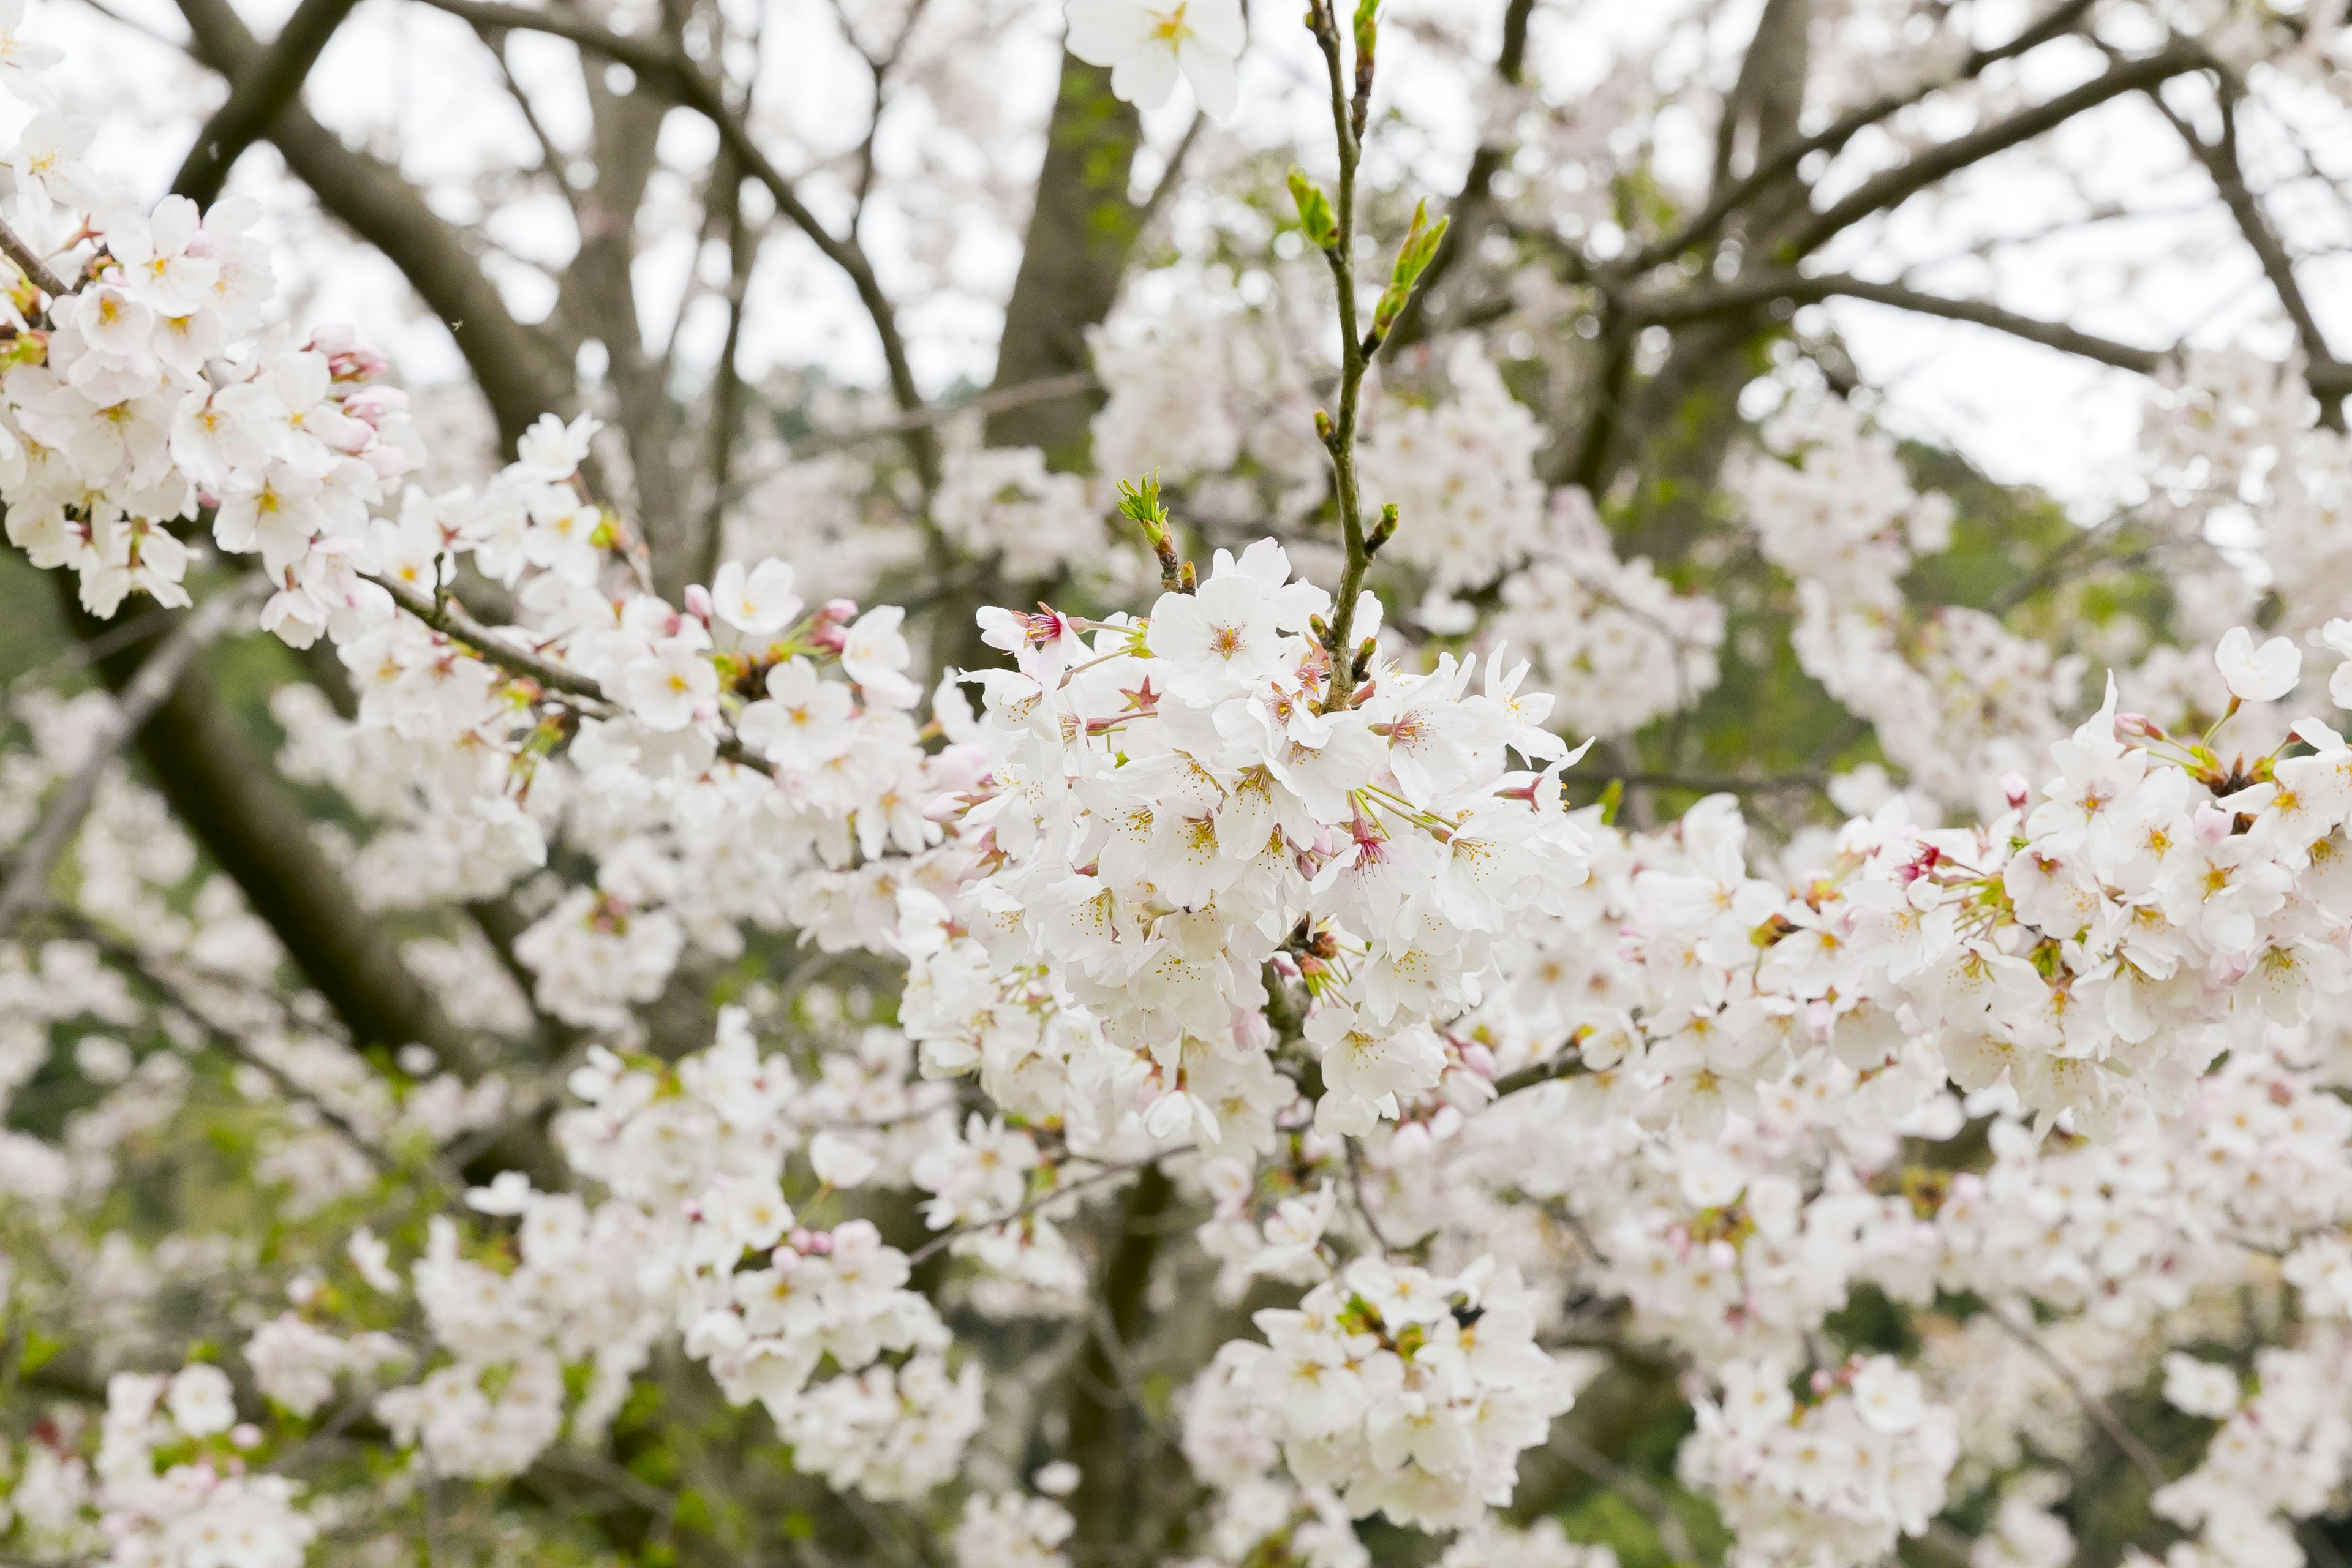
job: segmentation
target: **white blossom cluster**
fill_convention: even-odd
[[[5,1452],[8,1552],[141,1568],[296,1568],[337,1521],[260,1458],[338,1404],[373,1415],[422,1483],[495,1483],[605,1441],[639,1380],[674,1346],[830,1489],[932,1521],[960,1568],[1063,1568],[1087,1558],[1075,1489],[1103,1453],[1009,1454],[1024,1389],[1007,1345],[1096,1341],[1105,1249],[1136,1234],[1194,1249],[1162,1310],[1183,1322],[1184,1568],[1369,1568],[1369,1517],[1443,1535],[1442,1568],[1615,1568],[1611,1551],[1497,1518],[1612,1346],[1656,1361],[1696,1413],[1675,1470],[1728,1526],[1736,1568],[1861,1568],[1968,1496],[1993,1504],[1971,1568],[2056,1568],[2074,1555],[2057,1477],[2098,1435],[2104,1398],[2149,1387],[2218,1428],[2195,1468],[2153,1489],[2179,1568],[2298,1568],[2292,1522],[2326,1512],[2352,1465],[2352,1426],[2335,1405],[2352,1300],[2352,749],[2320,719],[2286,720],[2308,645],[2352,654],[2336,519],[2345,447],[2254,361],[2195,355],[2147,430],[2149,476],[2175,511],[2263,503],[2288,635],[2260,642],[2237,616],[2138,672],[2225,692],[2196,734],[2116,696],[2069,733],[2078,662],[1978,611],[1911,605],[1904,574],[1946,544],[1953,512],[1843,401],[1807,403],[1769,422],[1735,480],[1762,556],[1793,584],[1798,658],[1955,826],[1920,821],[1909,795],[1771,843],[1721,794],[1662,824],[1568,805],[1572,735],[1627,735],[1713,688],[1726,608],[1617,552],[1589,497],[1536,478],[1542,427],[1475,337],[1453,341],[1434,402],[1391,384],[1362,454],[1370,500],[1407,519],[1380,561],[1427,596],[1414,629],[1478,652],[1402,647],[1369,589],[1339,647],[1332,595],[1299,570],[1327,479],[1287,296],[1245,310],[1207,288],[1100,333],[1102,471],[1160,469],[1189,521],[1283,533],[1170,573],[1148,616],[982,609],[999,667],[920,680],[905,613],[830,595],[908,561],[906,527],[848,563],[823,558],[884,482],[861,463],[794,464],[796,559],[750,550],[669,602],[593,477],[594,420],[545,418],[478,488],[394,490],[425,457],[383,366],[343,335],[269,327],[268,267],[244,206],[115,201],[62,153],[37,160],[43,195],[94,220],[39,236],[65,287],[17,292],[0,397],[0,502],[34,564],[75,570],[91,612],[184,604],[192,561],[261,558],[267,629],[346,668],[355,711],[299,689],[274,700],[289,774],[338,794],[362,825],[327,840],[370,904],[409,911],[510,898],[528,925],[508,952],[430,937],[408,956],[486,1050],[542,1026],[565,1053],[538,1087],[387,1041],[395,1072],[336,1037],[315,997],[278,1004],[283,952],[125,767],[106,768],[74,848],[72,914],[131,944],[159,1001],[136,996],[92,942],[0,942],[0,1104],[76,1092],[53,1137],[0,1129],[0,1310],[107,1304],[83,1334],[109,1381],[94,1430],[60,1419]],[[1004,575],[1132,598],[1142,553],[1111,542],[1099,487],[1016,451],[950,445],[925,521]],[[136,1238],[106,1203],[143,1148],[257,1106],[268,1115],[247,1167],[272,1225],[337,1226],[333,1287],[305,1275],[262,1308],[233,1281],[273,1268],[241,1237]],[[1136,100],[1233,104],[1239,6],[1077,0],[1067,41]],[[11,700],[30,743],[0,758],[0,844],[23,840],[115,712],[104,698]],[[783,932],[859,980],[720,1009],[714,1037],[657,1039],[656,1005]],[[1829,1351],[1834,1317],[1874,1294],[1921,1331],[1916,1359]],[[223,1365],[168,1339],[170,1294],[236,1300]],[[552,1103],[551,1171],[449,1179]],[[2242,1367],[2180,1351],[2252,1340]],[[1166,1215],[1088,1214],[1164,1192]]]
[[[599,1272],[619,1272],[650,1310],[666,1312],[734,1403],[762,1402],[804,1469],[880,1500],[916,1495],[949,1479],[981,1417],[978,1365],[951,1373],[944,1357],[950,1336],[928,1299],[905,1288],[911,1266],[866,1220],[849,1220],[819,1231],[799,1225],[782,1191],[786,1160],[798,1142],[783,1114],[803,1090],[783,1057],[761,1055],[739,1009],[722,1013],[718,1042],[659,1074],[601,1051],[573,1075],[572,1090],[588,1104],[559,1121],[558,1139],[574,1170],[609,1188],[636,1230],[630,1240],[600,1250]],[[821,1180],[872,1159],[818,1149]],[[608,1307],[604,1327],[587,1342],[607,1354],[614,1345]],[[540,1205],[577,1201],[532,1194],[525,1226]]]
[[[1641,559],[1621,562],[1584,492],[1565,487],[1553,492],[1539,535],[1524,564],[1500,580],[1500,609],[1486,622],[1486,632],[1508,646],[1531,650],[1540,675],[1558,700],[1560,726],[1574,732],[1610,736],[1632,733],[1659,716],[1686,709],[1717,685],[1726,622],[1721,606],[1700,594],[1677,592]]]
[[[983,672],[982,773],[957,799],[956,829],[984,871],[960,889],[956,916],[969,937],[913,939],[908,1024],[931,1072],[978,1070],[992,1099],[1029,1115],[1087,1116],[1107,1134],[1137,1111],[1148,1136],[1263,1147],[1291,1086],[1268,1069],[1264,967],[1274,963],[1306,979],[1315,1003],[1304,1030],[1319,1055],[1318,1128],[1358,1135],[1449,1071],[1449,1052],[1428,1021],[1453,1006],[1510,915],[1564,897],[1580,879],[1585,836],[1559,809],[1556,778],[1566,747],[1540,725],[1550,706],[1495,653],[1483,671],[1448,657],[1426,675],[1385,663],[1368,670],[1354,706],[1316,711],[1330,660],[1305,631],[1330,608],[1328,593],[1292,577],[1286,554],[1269,541],[1236,559],[1223,552],[1197,593],[1163,593],[1148,622],[1103,624],[1091,643],[1068,617],[987,612],[991,638],[1014,652],[1020,669]],[[1056,991],[1049,1039],[1031,978],[1042,965]],[[1545,777],[1509,770],[1510,753],[1553,767]],[[1378,600],[1366,596],[1357,622],[1368,636],[1378,626]]]
[[[2168,1360],[2166,1398],[2189,1414],[2221,1421],[2196,1469],[2158,1489],[2150,1502],[2159,1515],[2198,1534],[2168,1551],[2167,1561],[2182,1568],[2296,1568],[2305,1559],[2291,1522],[2323,1513],[2352,1468],[2352,1424],[2332,1395],[2345,1367],[2346,1347],[2333,1336],[2303,1348],[2267,1347],[2255,1353],[2252,1389],[2242,1397],[2236,1370],[2181,1355]]]
[[[1546,517],[1542,489],[1533,473],[1533,460],[1546,434],[1525,405],[1513,398],[1476,338],[1463,337],[1446,353],[1444,374],[1451,394],[1428,405],[1391,391],[1360,458],[1367,494],[1412,521],[1388,548],[1396,558],[1426,572],[1434,588],[1448,592],[1494,582],[1538,548]]]
[[[1685,1479],[1711,1488],[1738,1539],[1731,1559],[1744,1568],[1780,1564],[1869,1562],[1886,1554],[1901,1533],[1919,1535],[1944,1503],[1945,1479],[1958,1447],[1950,1413],[1927,1405],[1916,1376],[1881,1355],[1837,1370],[1816,1369],[1801,1405],[1790,1390],[1788,1368],[1776,1361],[1727,1363],[1721,1369],[1723,1397],[1696,1403],[1698,1430],[1682,1450],[1680,1467]]]

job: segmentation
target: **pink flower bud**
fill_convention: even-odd
[[[819,613],[821,618],[840,624],[846,624],[856,619],[859,612],[859,606],[855,600],[838,597],[827,601]]]
[[[708,626],[713,618],[714,609],[709,591],[703,584],[688,584],[683,595],[687,612]]]
[[[2203,804],[2197,808],[2192,817],[2192,831],[2200,843],[2210,846],[2218,844],[2230,837],[2233,826],[2232,815],[2209,804]]]
[[[2003,775],[1999,784],[2003,796],[2012,810],[2022,810],[2031,793],[2031,784],[2023,775],[2013,771]]]
[[[1461,1053],[1464,1065],[1473,1071],[1488,1078],[1495,1076],[1497,1065],[1491,1050],[1483,1043],[1474,1041],[1465,1047]]]
[[[806,1254],[814,1250],[814,1234],[803,1226],[795,1226],[788,1234],[786,1239],[790,1247],[798,1254]]]

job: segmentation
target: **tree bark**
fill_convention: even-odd
[[[1107,319],[1140,226],[1140,211],[1127,195],[1133,161],[1141,138],[1139,113],[1111,92],[1108,71],[1066,54],[1024,248],[1000,341],[995,384],[1003,388],[1087,368],[1091,361],[1086,333]],[[1056,468],[1077,468],[1087,458],[1089,419],[1100,404],[1100,393],[1075,393],[995,413],[986,423],[986,441],[992,446],[1037,446]]]
[[[243,892],[254,913],[268,925],[295,963],[342,1021],[355,1046],[423,1044],[468,1077],[485,1067],[473,1042],[448,1021],[426,988],[404,966],[392,934],[358,903],[342,874],[310,837],[309,818],[269,763],[243,736],[200,664],[184,671],[136,742],[162,793],[176,816]],[[94,662],[110,690],[123,690],[152,649],[184,617],[162,617],[151,634],[107,649]],[[52,574],[74,631],[86,642],[114,627],[81,610],[72,573]]]

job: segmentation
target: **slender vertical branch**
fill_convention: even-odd
[[[1339,26],[1330,0],[1311,0],[1309,22],[1327,64],[1339,164],[1329,229],[1319,237],[1333,277],[1340,327],[1341,367],[1336,417],[1318,417],[1318,431],[1332,462],[1335,497],[1345,542],[1346,559],[1326,643],[1333,661],[1324,707],[1336,710],[1351,705],[1354,661],[1349,643],[1356,604],[1370,559],[1362,519],[1355,447],[1362,382],[1370,363],[1360,332],[1354,255],[1356,182],[1360,157],[1357,102],[1352,100]],[[1366,58],[1357,70],[1356,97],[1368,106],[1372,64]]]
[[[1331,622],[1316,629],[1332,661],[1323,706],[1328,710],[1350,707],[1370,649],[1352,647],[1353,618],[1370,562],[1397,526],[1396,508],[1386,507],[1373,530],[1365,531],[1355,450],[1363,378],[1375,356],[1394,330],[1449,230],[1446,219],[1429,224],[1425,202],[1418,208],[1399,249],[1386,288],[1379,297],[1369,331],[1360,323],[1355,262],[1356,183],[1374,78],[1379,0],[1360,0],[1353,17],[1354,66],[1351,87],[1334,0],[1312,0],[1307,21],[1326,58],[1339,157],[1336,205],[1294,168],[1289,180],[1307,237],[1322,249],[1333,273],[1341,332],[1342,362],[1336,417],[1318,410],[1317,428],[1333,464],[1334,489],[1347,553]]]

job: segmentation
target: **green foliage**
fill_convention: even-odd
[[[1311,245],[1328,251],[1339,244],[1338,221],[1328,195],[1299,169],[1295,167],[1289,172],[1287,182],[1296,207],[1301,232]]]

